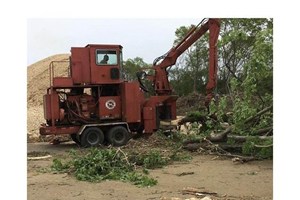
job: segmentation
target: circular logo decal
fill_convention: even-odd
[[[111,110],[115,108],[116,104],[116,102],[115,101],[111,99],[111,100],[106,101],[105,105],[107,109]]]

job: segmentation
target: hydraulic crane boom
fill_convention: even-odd
[[[153,81],[155,91],[157,95],[170,95],[172,92],[169,82],[168,77],[167,68],[175,64],[178,57],[208,31],[209,31],[209,73],[208,82],[206,87],[207,93],[207,102],[211,101],[213,88],[215,88],[217,81],[217,42],[219,34],[220,28],[220,20],[218,19],[211,18],[207,20],[202,20],[198,25],[192,28],[181,42],[174,47],[173,47],[164,55],[155,59],[152,67],[155,71],[155,75],[147,78]],[[161,61],[158,65],[157,63],[161,60]]]

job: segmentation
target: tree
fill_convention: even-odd
[[[261,95],[267,90],[272,92],[272,76],[268,71],[272,71],[273,54],[272,53],[272,39],[273,23],[272,19],[235,19],[221,19],[221,29],[218,44],[218,81],[217,90],[223,94],[230,93],[230,81],[233,77],[240,83],[247,79],[247,74],[252,72],[250,66],[256,65],[261,70],[267,69],[265,73],[256,72],[256,75],[263,76],[265,77],[264,81],[256,82],[261,86],[259,89]],[[187,94],[181,90],[179,82],[186,86],[184,90],[189,91],[205,93],[205,86],[207,82],[208,66],[208,35],[206,34],[197,41],[180,56],[176,65],[170,71],[170,79],[176,92],[180,94]],[[193,25],[186,27],[183,26],[178,28],[175,33],[176,37],[174,41],[175,46],[181,41]],[[258,66],[259,63],[264,63],[271,67],[268,69],[262,66]],[[256,61],[259,57],[259,62],[255,63]],[[181,79],[185,77],[185,81]]]
[[[207,79],[206,74],[207,74],[208,52],[208,39],[206,35],[201,38],[193,45],[186,50],[178,59],[175,67],[170,70],[170,77],[171,83],[175,84],[174,87],[175,92],[180,95],[185,95],[191,92],[205,92],[205,86],[204,81],[205,83]],[[178,44],[185,36],[188,32],[195,25],[190,25],[192,26],[186,27],[182,26],[177,29],[175,33],[176,37],[174,41],[174,45]]]
[[[123,75],[124,79],[128,80],[129,81],[137,80],[136,73],[141,70],[141,69],[149,66],[149,64],[145,63],[141,57],[137,57],[133,59],[130,59],[130,58],[123,62]]]
[[[262,41],[266,38],[271,36],[269,35],[260,35],[264,32],[267,32],[272,35],[273,23],[272,19],[241,19],[235,18],[233,19],[222,19],[221,25],[220,38],[218,43],[219,51],[219,78],[224,84],[228,85],[231,77],[236,78],[239,82],[243,82],[246,77],[247,72],[246,66],[249,66],[249,62],[252,62],[253,58],[255,52],[263,50],[257,45],[257,41]],[[273,62],[272,58],[268,56],[269,61],[265,61],[271,63]],[[217,85],[221,87],[223,85]],[[260,52],[263,54],[265,52]]]

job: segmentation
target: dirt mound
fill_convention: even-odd
[[[27,96],[28,106],[38,106],[42,105],[43,101],[43,95],[45,94],[46,90],[49,86],[50,82],[49,71],[49,66],[52,61],[61,61],[58,63],[54,63],[55,70],[55,74],[56,76],[61,75],[66,75],[68,72],[67,68],[68,64],[67,62],[60,62],[63,61],[68,61],[69,54],[60,54],[52,56],[51,56],[29,66],[28,65],[27,72]]]
[[[44,123],[43,110],[43,96],[46,92],[46,91],[50,84],[49,70],[49,66],[52,61],[60,61],[53,63],[54,67],[54,72],[55,72],[54,76],[64,76],[68,74],[68,64],[69,54],[57,54],[59,55],[54,55],[46,58],[31,65],[27,69],[27,135],[28,141],[40,141],[39,134],[39,127],[41,123]]]

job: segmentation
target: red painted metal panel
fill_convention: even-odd
[[[156,115],[162,114],[166,114],[171,116],[172,119],[176,119],[176,99],[179,97],[170,95],[166,95],[164,96],[152,96],[145,102],[143,110],[143,116],[145,131],[147,133],[151,133],[155,130],[157,130],[159,125],[157,120],[158,120]],[[170,106],[170,109],[171,113],[158,113],[156,112],[159,107],[161,108],[161,106]],[[158,109],[158,112],[162,111]]]
[[[53,86],[56,87],[71,87],[73,86],[73,82],[72,78],[68,77],[56,77],[54,78],[53,79]]]
[[[91,76],[90,61],[89,48],[82,48],[74,47],[72,48],[71,49],[72,56],[71,59],[71,73],[73,80],[75,84],[87,84],[91,82]]]
[[[174,101],[170,103],[171,109],[171,119],[174,120],[177,118],[176,109],[176,100],[174,100]]]
[[[156,116],[155,111],[153,107],[145,107],[144,106],[143,111],[144,127],[145,133],[152,133],[154,129],[157,129],[156,124]]]
[[[44,95],[44,117],[46,120],[50,120],[52,119],[51,114],[51,95],[53,95],[53,118],[56,120],[60,118],[59,105],[59,98],[57,93],[52,93],[54,94],[48,94]]]
[[[128,123],[132,123],[141,122],[141,105],[144,101],[144,96],[139,87],[139,83],[137,82],[133,82],[127,83],[129,82],[123,82],[121,87],[122,91],[121,90],[122,96],[122,120],[127,122]]]
[[[43,126],[40,127],[39,131],[41,135],[55,135],[70,134],[74,134],[78,132],[80,128],[80,126],[72,126],[56,127],[51,127],[43,125]]]
[[[154,111],[152,110],[155,110],[151,107],[144,107],[143,110],[143,116],[144,120],[150,120],[154,119]]]
[[[99,102],[99,113],[100,119],[120,119],[121,117],[121,100],[120,96],[108,96],[106,97],[100,97]]]

